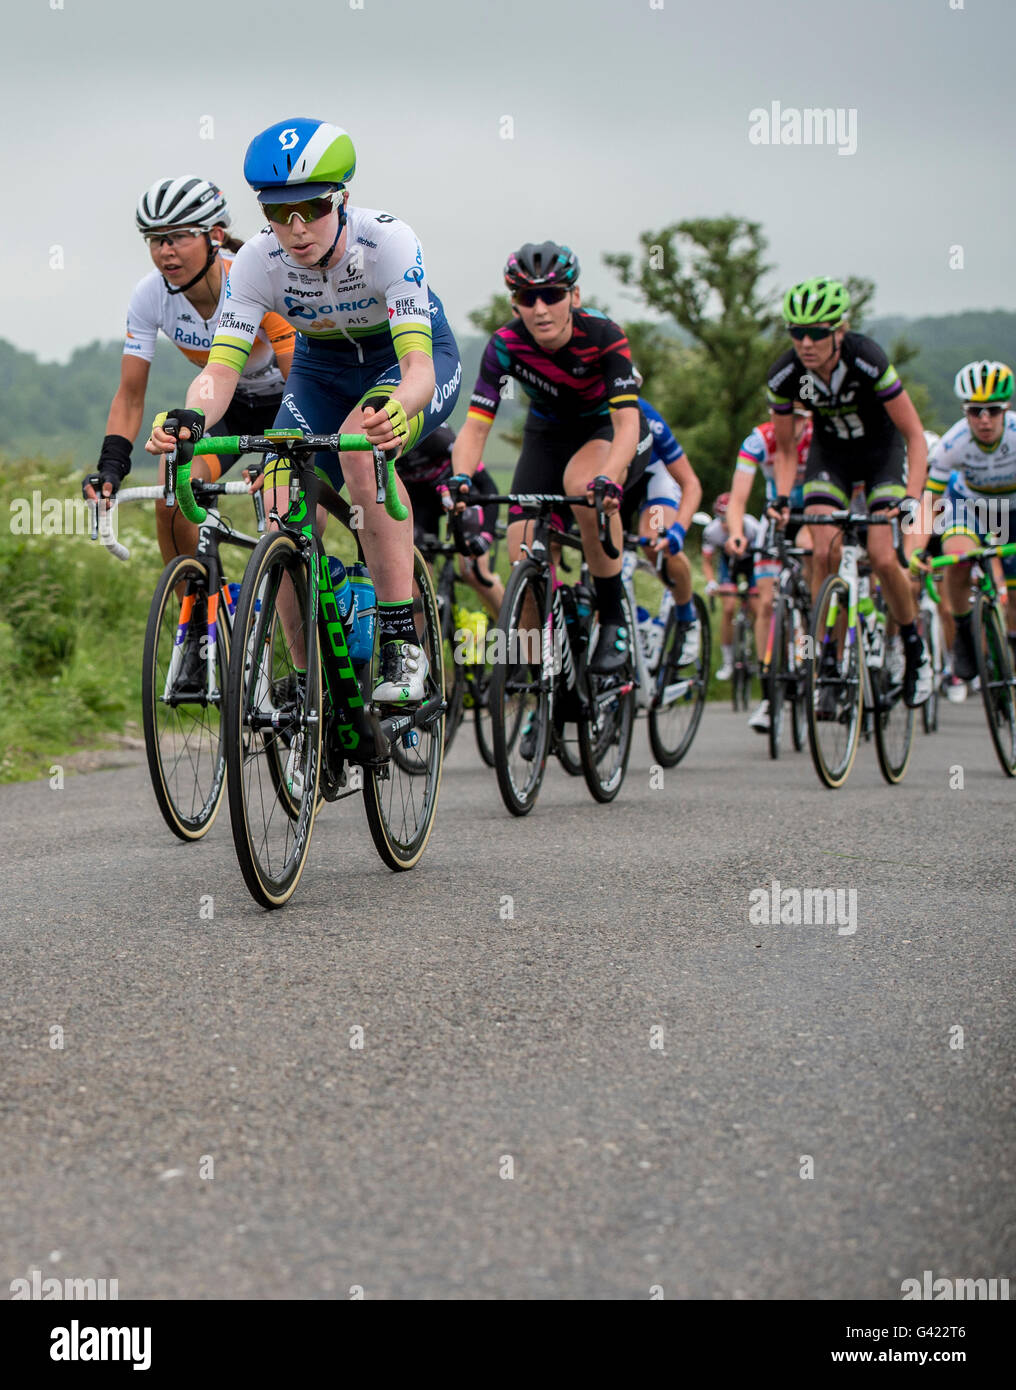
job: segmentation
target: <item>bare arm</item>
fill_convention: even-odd
[[[778,496],[789,496],[793,488],[798,468],[797,446],[794,434],[794,415],[790,413],[773,415],[775,453],[774,460],[774,480]]]
[[[907,453],[907,495],[921,499],[926,482],[928,469],[927,446],[919,416],[908,393],[904,391],[885,405],[887,413],[906,441]],[[906,521],[902,527],[904,552],[908,555],[916,549],[925,547],[927,540],[927,530],[922,507],[912,521]]]
[[[687,456],[683,454],[680,458],[667,466],[668,472],[672,475],[682,488],[681,502],[678,511],[677,521],[687,532],[691,525],[693,516],[701,503],[703,492],[701,483]]]
[[[452,451],[452,466],[455,473],[473,476],[482,457],[484,447],[493,424],[474,416],[468,416],[457,436]]]
[[[133,443],[137,436],[142,424],[145,397],[150,367],[150,363],[141,358],[124,355],[121,361],[120,383],[112,401],[106,425],[106,433],[123,436]]]
[[[641,416],[637,409],[621,409],[612,412],[613,434],[604,470],[605,475],[620,484],[635,453],[638,443]]]
[[[728,541],[726,547],[729,554],[740,555],[746,548],[746,540],[744,534],[744,517],[754,479],[754,472],[749,472],[745,469],[736,469],[731,486],[727,514]]]

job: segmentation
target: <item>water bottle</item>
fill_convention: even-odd
[[[353,592],[346,567],[341,560],[333,556],[328,556],[329,567],[332,585],[335,595],[340,617],[348,641],[353,625]]]
[[[229,582],[226,587],[227,589],[227,605],[230,618],[235,616],[236,603],[241,587],[239,583]]]
[[[621,575],[622,583],[626,583],[632,576],[636,568],[637,558],[633,550],[626,549],[623,554]]]
[[[593,613],[595,604],[592,592],[586,584],[580,582],[573,586],[573,592],[575,604],[575,614],[578,639],[575,645],[577,650],[586,648],[592,627]]]
[[[652,619],[648,610],[641,605],[636,605],[636,623],[644,659],[649,663],[653,642]]]
[[[365,564],[358,562],[348,566],[347,574],[353,597],[352,620],[352,631],[347,640],[353,665],[358,667],[367,663],[373,654],[377,613],[376,595],[373,583]]]

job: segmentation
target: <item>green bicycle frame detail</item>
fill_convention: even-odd
[[[943,555],[929,559],[930,571],[924,575],[925,590],[933,602],[940,603],[940,597],[934,582],[934,571],[956,564],[989,559],[995,556],[1002,558],[1016,554],[1016,541],[994,546],[986,546],[960,554]],[[982,565],[981,590],[995,600],[998,596],[998,591],[989,565]]]
[[[176,463],[176,486],[181,510],[186,518],[197,525],[205,519],[205,509],[196,504],[191,486],[191,460],[181,460]],[[247,451],[243,436],[206,436],[193,446],[193,456],[208,454],[238,455]],[[386,477],[384,492],[384,505],[389,516],[398,521],[408,520],[408,510],[398,497],[394,458],[385,461]],[[363,434],[339,434],[338,439],[338,452],[374,452],[374,447]],[[286,430],[266,430],[262,438],[278,439],[280,443],[287,441],[299,441],[304,437],[301,432]]]

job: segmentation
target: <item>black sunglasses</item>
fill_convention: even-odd
[[[801,326],[795,325],[788,328],[789,335],[796,341],[801,341],[807,337],[816,342],[825,340],[835,332],[835,328],[823,326]]]
[[[974,403],[965,405],[965,413],[975,417],[980,417],[984,412],[991,418],[996,418],[1004,413],[1006,408],[1005,406],[996,404],[990,405],[983,405]]]
[[[541,288],[518,291],[515,295],[516,302],[527,308],[533,308],[539,298],[547,305],[552,305],[561,302],[570,292],[569,288],[561,287]]]

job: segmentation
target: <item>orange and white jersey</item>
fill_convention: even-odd
[[[124,354],[152,362],[159,330],[197,367],[205,366],[226,298],[227,280],[233,257],[220,252],[221,290],[214,316],[204,320],[183,293],[170,294],[161,273],[154,269],[138,283],[131,297],[128,309]],[[253,347],[242,372],[238,388],[248,396],[270,396],[279,394],[284,386],[279,364],[288,372],[292,357],[295,339],[294,329],[278,313],[270,312],[264,315],[257,330]]]

